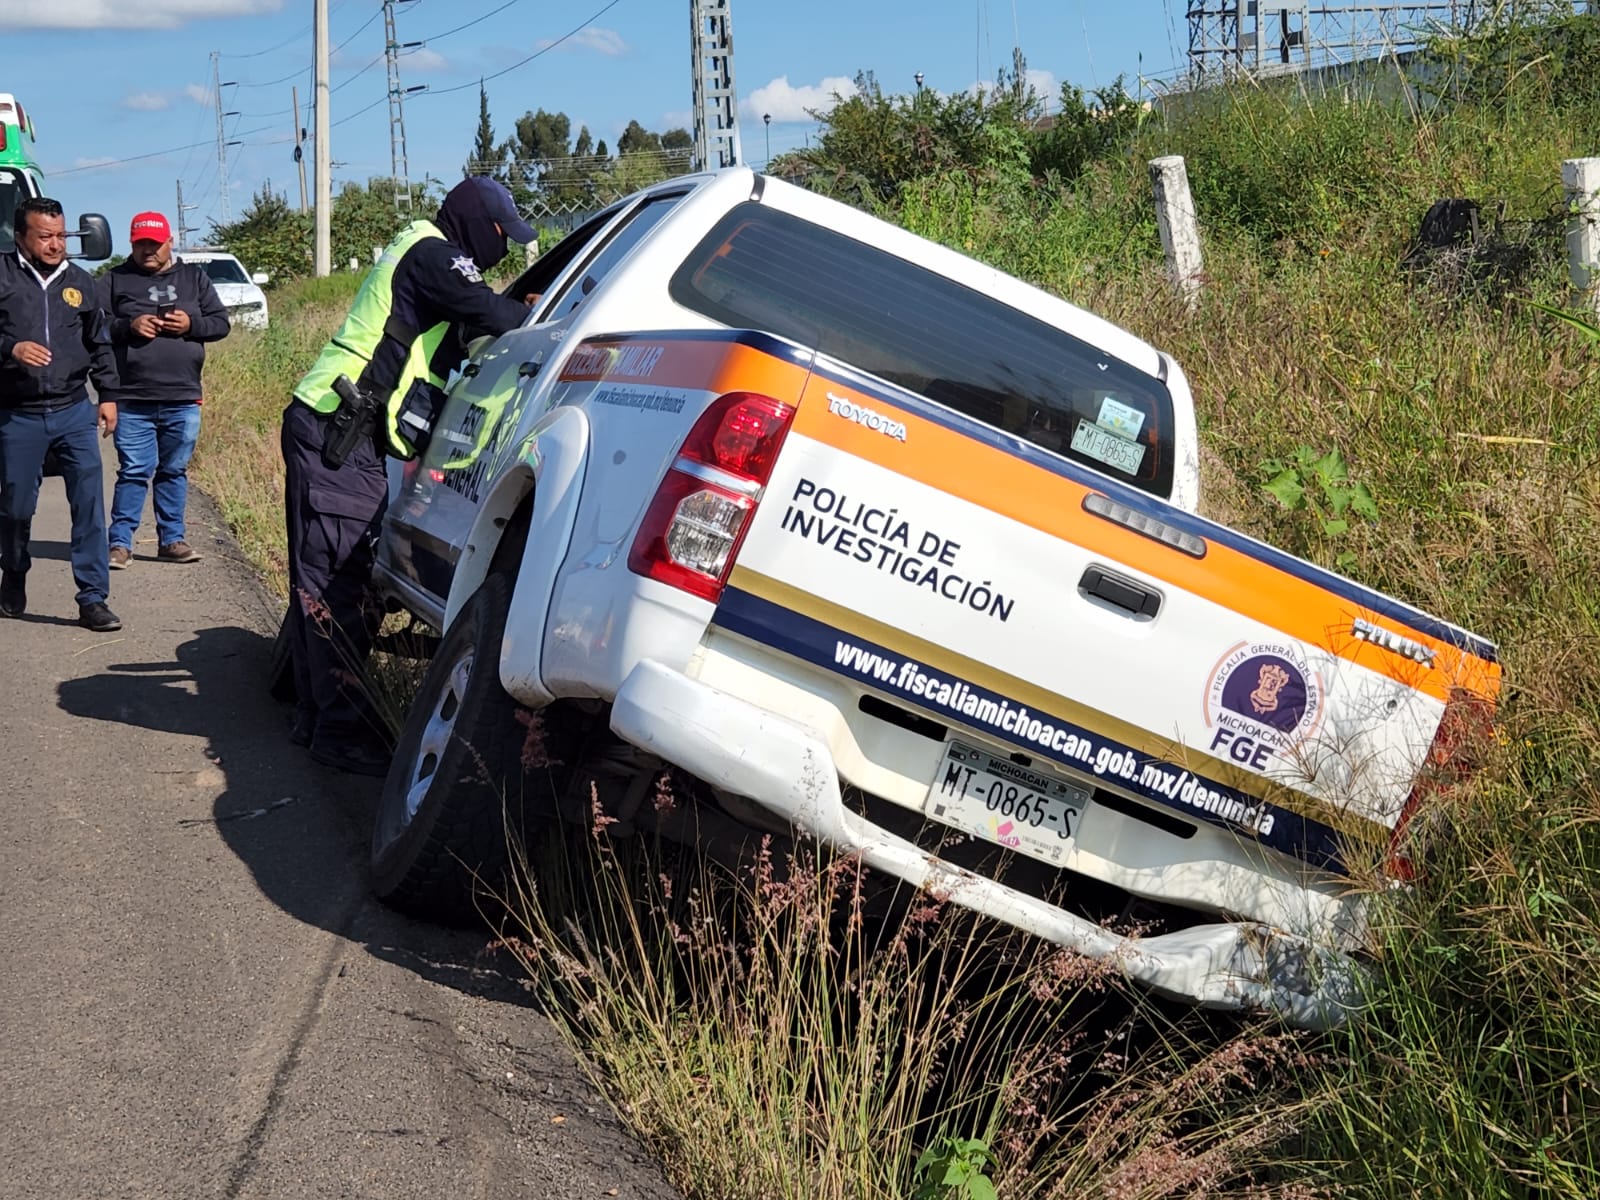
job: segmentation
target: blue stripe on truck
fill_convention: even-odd
[[[1257,841],[1319,869],[1343,874],[1338,835],[1332,828],[1057,717],[1031,709],[1014,700],[742,590],[730,587],[724,589],[712,621],[722,628],[848,678],[855,683],[920,708],[984,736],[1005,742],[1184,815]]]

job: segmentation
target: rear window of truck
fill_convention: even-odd
[[[1170,496],[1173,472],[1173,416],[1170,396],[1163,383],[1079,338],[916,264],[802,219],[750,202],[733,209],[689,255],[670,283],[675,302],[730,327],[763,330],[816,350],[1011,434],[1159,496]]]

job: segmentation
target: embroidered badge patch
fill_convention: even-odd
[[[470,282],[481,282],[482,276],[473,259],[467,256],[458,256],[452,260],[451,268],[460,273]]]
[[[81,305],[83,298],[82,294],[78,289],[71,287],[63,288],[62,296],[63,300],[70,306],[76,308]]]

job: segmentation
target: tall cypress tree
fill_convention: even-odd
[[[499,179],[504,175],[502,167],[503,150],[496,145],[484,86],[480,81],[480,100],[478,124],[471,157],[464,169],[464,176],[487,175]]]

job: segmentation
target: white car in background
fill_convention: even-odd
[[[177,256],[183,261],[199,265],[206,271],[228,313],[231,322],[253,330],[266,330],[269,321],[267,300],[261,286],[269,281],[268,273],[249,273],[234,255],[221,250],[199,249],[181,251]]]

